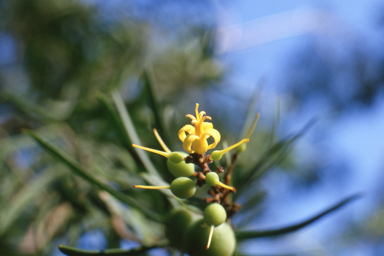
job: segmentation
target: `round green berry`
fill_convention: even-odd
[[[173,152],[169,154],[168,157],[169,160],[174,163],[179,163],[184,160],[185,156],[185,154],[181,155],[183,154],[180,154],[180,152]]]
[[[219,177],[217,173],[213,172],[209,172],[206,176],[205,180],[206,182],[209,186],[213,186],[217,185],[217,181],[219,181]]]
[[[185,251],[191,256],[232,256],[235,250],[236,245],[236,241],[234,232],[232,228],[229,224],[225,222],[221,225],[215,228],[214,229],[211,243],[209,249],[206,249],[208,239],[210,231],[210,227],[204,225],[205,221],[206,220],[202,219],[201,220],[194,222],[188,229],[185,235],[184,244]]]
[[[189,155],[184,152],[180,152],[176,151],[172,153],[171,153],[167,160],[167,165],[168,169],[171,173],[173,175],[176,177],[188,177],[192,176],[195,172],[195,167],[193,163],[186,163],[182,160],[187,156]],[[180,157],[181,155],[182,159],[180,161]]]
[[[170,186],[170,189],[175,196],[184,199],[192,197],[195,194],[196,190],[196,183],[189,178],[185,177],[179,177],[172,181],[172,182]]]
[[[213,204],[209,204],[205,209],[203,214],[205,223],[209,226],[213,226],[212,225],[216,227],[220,225],[225,222],[226,218],[227,218],[227,214],[223,206],[217,203],[211,203]]]
[[[220,151],[213,151],[211,154],[211,156],[212,160],[217,161],[221,160],[221,159],[223,155],[224,154]]]

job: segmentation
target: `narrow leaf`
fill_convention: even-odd
[[[71,256],[82,256],[86,255],[99,256],[135,256],[142,255],[146,252],[152,249],[157,248],[164,247],[168,245],[168,243],[167,242],[163,242],[158,244],[150,246],[140,246],[134,249],[127,250],[119,249],[110,249],[98,251],[99,250],[83,250],[67,246],[61,245],[59,245],[59,250],[66,255]]]
[[[275,236],[292,232],[300,229],[314,222],[324,216],[336,210],[354,200],[362,196],[363,195],[359,193],[348,197],[326,210],[320,213],[309,219],[294,225],[288,226],[283,228],[267,230],[262,230],[256,231],[258,230],[250,231],[238,231],[236,232],[236,236],[238,240],[242,240],[254,238],[263,237]]]
[[[131,140],[133,144],[142,145],[142,144],[138,136],[135,128],[128,112],[121,97],[120,96],[117,91],[116,91],[112,93],[113,99],[118,111],[126,132]],[[137,154],[140,159],[148,172],[152,174],[157,175],[157,171],[155,167],[153,165],[146,152],[140,149],[135,148]]]
[[[114,189],[98,179],[89,173],[77,162],[75,160],[60,149],[46,140],[46,139],[37,134],[33,132],[28,130],[24,130],[24,133],[30,136],[41,146],[50,154],[58,159],[75,173],[97,187],[106,191],[112,195],[119,200],[141,211],[148,217],[155,220],[159,221],[161,220],[160,216],[156,213],[149,210],[137,201],[125,195],[119,191]]]
[[[26,185],[10,200],[10,204],[3,208],[1,212],[0,236],[10,229],[15,221],[22,217],[21,214],[25,209],[27,204],[34,201],[33,199],[43,195],[46,190],[50,185],[52,183],[58,179],[64,174],[61,170],[57,170],[54,172],[51,170],[44,170],[44,172],[35,178]]]
[[[281,162],[288,153],[290,148],[294,142],[306,133],[311,126],[315,123],[316,119],[312,119],[298,132],[290,138],[281,140],[273,145],[273,146],[266,151],[260,159],[251,170],[251,171],[242,177],[239,177],[239,180],[236,180],[235,188],[237,188],[237,192],[234,196],[235,201],[239,195],[241,195],[244,189],[252,187],[250,184],[260,177],[268,170]],[[239,186],[236,184],[242,184]]]
[[[260,80],[257,85],[258,88],[253,92],[252,97],[248,105],[248,106],[243,127],[240,138],[239,139],[245,138],[246,135],[255,117],[257,104],[258,104],[261,94],[261,93],[266,82],[267,78],[266,76],[263,76]]]
[[[123,139],[125,144],[130,147],[132,143],[126,132],[123,124],[116,110],[105,95],[104,94],[99,92],[97,96],[97,98],[105,110],[108,114],[108,115],[113,121],[118,128],[118,131],[120,135]]]
[[[155,85],[154,76],[150,69],[147,69],[143,71],[142,77],[144,84],[148,91],[148,93],[150,100],[151,109],[153,110],[155,119],[156,127],[159,131],[163,138],[167,145],[170,142],[169,135],[167,132],[167,127],[165,122],[164,121],[163,109],[157,96],[155,90]]]

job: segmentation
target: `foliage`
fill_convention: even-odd
[[[193,39],[187,45],[177,42],[159,53],[148,46],[151,30],[151,26],[128,15],[110,20],[100,17],[100,8],[77,1],[2,1],[2,24],[7,34],[19,40],[14,60],[1,67],[0,110],[8,112],[0,127],[0,203],[0,244],[4,254],[49,255],[59,242],[66,244],[59,247],[66,255],[141,255],[157,247],[165,248],[172,254],[177,250],[170,246],[165,230],[168,216],[173,209],[183,207],[200,215],[206,205],[206,185],[191,199],[180,201],[167,190],[161,192],[134,190],[134,184],[169,185],[173,179],[167,168],[166,159],[151,155],[130,145],[135,144],[154,148],[158,147],[151,130],[156,127],[167,145],[174,149],[179,149],[176,133],[181,128],[175,125],[182,114],[171,104],[179,93],[193,86],[203,88],[221,79],[222,70],[212,54],[211,31],[205,27],[187,35]],[[228,197],[233,206],[240,197],[247,202],[242,207],[228,214],[229,219],[235,214],[252,217],[266,193],[260,189],[255,190],[262,174],[283,163],[293,145],[306,132],[307,127],[290,137],[277,139],[275,131],[258,131],[265,142],[262,153],[255,154],[252,145],[243,153],[226,154],[221,161],[227,183],[231,181],[238,192]],[[339,208],[356,197],[351,196],[312,218],[292,226],[264,231],[248,231],[234,226],[238,242],[248,239],[292,232]],[[102,251],[75,249],[81,236],[87,231],[101,229],[108,242],[108,250]],[[119,249],[121,240],[135,241],[141,245],[131,250]],[[248,108],[253,111],[256,107],[255,101]],[[251,110],[246,119],[254,119]],[[248,131],[250,127],[246,124],[243,131]],[[233,135],[231,142],[239,141]],[[147,67],[148,58],[153,65]]]

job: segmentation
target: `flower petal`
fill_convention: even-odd
[[[185,140],[183,142],[183,146],[184,150],[188,152],[189,153],[194,153],[194,151],[192,149],[192,143],[197,139],[199,139],[199,137],[195,135],[191,134],[187,136],[186,136]]]
[[[195,117],[193,115],[189,114],[188,113],[185,117],[191,118],[192,122],[195,121],[197,121]]]
[[[211,144],[207,146],[209,147],[206,149],[211,149],[216,147],[216,146],[219,142],[221,138],[221,136],[219,132],[215,129],[210,129],[208,130],[204,133],[202,137],[205,136],[203,137],[207,139],[212,136],[214,140],[215,141]]]
[[[208,130],[213,128],[213,124],[208,122],[204,122],[203,125],[203,130],[204,132]]]
[[[186,133],[191,134],[195,134],[195,128],[191,125],[186,125],[180,129],[178,133],[178,136],[181,141],[184,142],[185,138],[187,137]]]

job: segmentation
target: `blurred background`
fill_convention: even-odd
[[[377,0],[355,1],[323,1],[279,0],[264,1],[240,0],[235,2],[202,0],[196,1],[118,1],[0,0],[0,244],[6,255],[62,255],[57,248],[57,244],[70,244],[84,249],[127,248],[135,243],[131,236],[123,237],[115,224],[105,221],[100,211],[92,210],[86,205],[101,203],[86,183],[80,179],[76,180],[21,132],[24,128],[36,130],[63,148],[85,166],[95,167],[95,162],[103,168],[98,174],[123,191],[141,179],[131,180],[136,167],[134,152],[120,150],[124,143],[112,126],[97,97],[101,93],[108,96],[116,89],[122,96],[144,145],[155,148],[157,142],[148,136],[158,121],[152,109],[162,108],[167,127],[157,127],[173,148],[182,149],[175,134],[185,122],[185,114],[193,112],[196,103],[212,117],[215,126],[232,144],[240,136],[249,112],[262,114],[251,140],[251,152],[241,157],[244,165],[268,143],[267,136],[274,132],[278,138],[284,138],[300,130],[313,118],[317,122],[297,141],[286,160],[261,176],[258,188],[266,192],[262,200],[246,218],[240,211],[233,219],[233,224],[252,229],[268,229],[295,223],[319,212],[340,199],[357,192],[364,192],[364,197],[311,225],[294,233],[271,238],[253,239],[240,245],[239,251],[245,255],[382,255],[384,248],[384,201],[383,195],[384,167],[384,28],[384,2]],[[146,87],[143,71],[150,72],[154,88]],[[151,255],[170,255],[164,250],[155,250]]]

